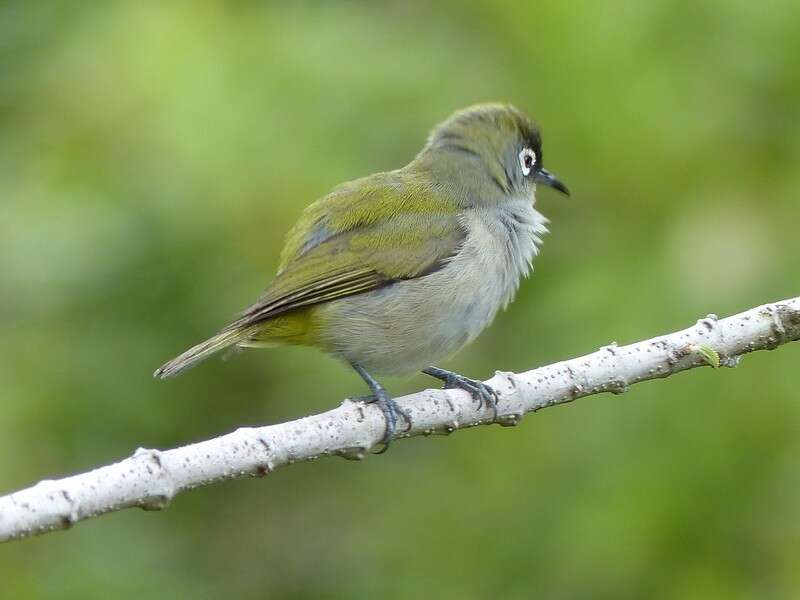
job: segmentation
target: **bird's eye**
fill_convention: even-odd
[[[536,157],[534,152],[529,148],[524,148],[519,154],[519,160],[523,175],[528,176],[533,168],[536,162]]]

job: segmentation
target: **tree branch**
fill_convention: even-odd
[[[359,460],[379,442],[384,432],[384,418],[376,406],[346,400],[336,409],[282,424],[240,429],[221,437],[165,451],[139,448],[131,457],[114,464],[58,480],[44,480],[31,487],[0,498],[0,542],[70,527],[77,522],[136,505],[146,510],[161,510],[178,493],[222,480],[250,476],[264,476],[283,466],[332,454]],[[711,314],[688,329],[626,346],[612,344],[590,354],[518,374],[499,371],[487,382],[500,394],[496,422],[504,426],[517,425],[524,414],[601,392],[624,393],[631,384],[672,374],[703,365],[736,367],[741,355],[757,350],[772,349],[800,338],[800,297],[755,308],[721,320]],[[401,437],[435,433],[450,433],[461,428],[492,423],[492,409],[478,407],[469,394],[460,390],[427,390],[396,399],[414,423]]]

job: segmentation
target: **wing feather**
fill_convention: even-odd
[[[262,296],[226,329],[238,329],[256,324],[288,311],[373,290],[399,280],[424,276],[442,267],[456,254],[467,234],[459,221],[457,208],[437,198],[438,191],[416,180],[401,186],[396,172],[377,175],[348,184],[310,206],[289,235],[278,274]]]

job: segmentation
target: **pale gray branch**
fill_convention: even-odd
[[[56,480],[44,480],[29,488],[0,497],[0,542],[70,527],[80,521],[120,509],[136,506],[149,510],[163,509],[177,493],[225,479],[266,475],[283,466],[328,455],[362,459],[380,440],[384,431],[384,420],[376,406],[346,400],[341,406],[327,412],[276,425],[240,429],[217,438],[165,451],[141,449],[125,460],[89,472]],[[715,363],[718,352],[720,366],[734,367],[743,353],[772,348],[800,339],[800,297],[758,307],[721,320],[711,314],[688,329],[625,346],[610,345],[590,354],[518,374],[498,371],[488,382],[500,395],[496,421],[502,425],[516,425],[526,413],[602,392],[623,393],[633,383],[666,376],[694,367]],[[414,423],[401,437],[448,432],[493,421],[491,409],[478,407],[468,393],[458,390],[427,390],[396,399]]]

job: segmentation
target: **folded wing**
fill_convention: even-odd
[[[457,207],[441,199],[437,190],[420,178],[401,176],[399,172],[379,174],[347,184],[310,206],[289,235],[278,274],[260,298],[226,329],[245,328],[291,310],[372,290],[399,280],[421,277],[441,268],[457,253],[467,234],[459,221]]]

